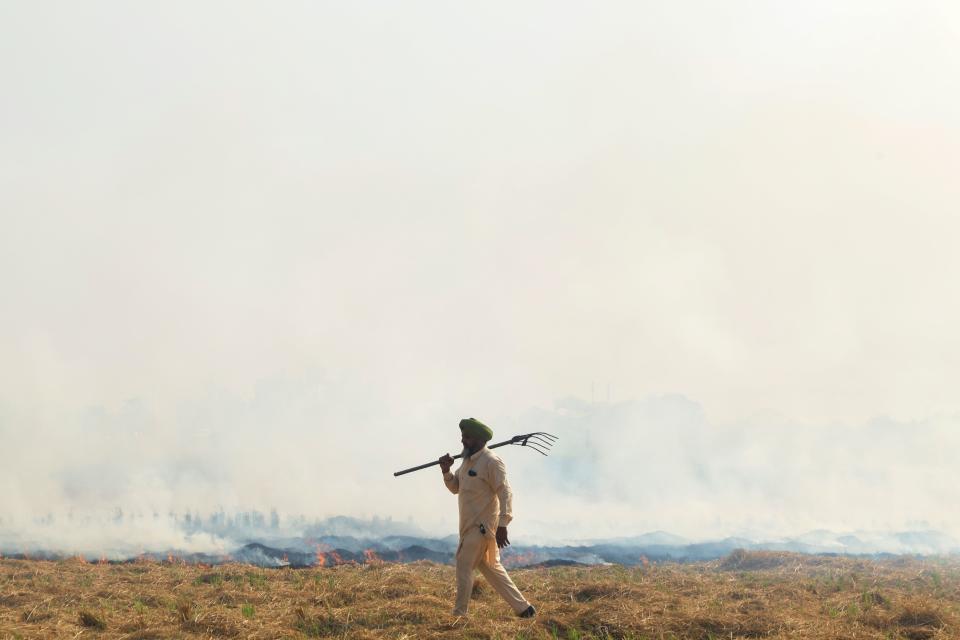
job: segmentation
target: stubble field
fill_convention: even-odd
[[[616,566],[516,569],[510,574],[539,612],[535,620],[519,620],[480,578],[468,619],[454,619],[451,615],[454,576],[452,567],[428,563],[347,565],[313,569],[262,569],[236,564],[210,567],[140,561],[123,564],[93,564],[82,561],[0,560],[0,638],[265,638],[468,638],[487,639],[608,638],[717,640],[735,638],[858,639],[899,639],[960,638],[960,561],[951,558],[921,560],[897,558],[882,561],[759,552],[736,552],[724,560],[694,564],[651,564],[634,568]]]

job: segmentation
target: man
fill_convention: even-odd
[[[520,617],[533,617],[537,611],[521,594],[500,562],[499,549],[509,545],[507,526],[512,519],[512,494],[507,480],[504,462],[485,446],[494,434],[488,426],[473,418],[460,420],[459,426],[462,434],[463,462],[454,474],[449,472],[454,460],[449,453],[438,459],[446,487],[453,493],[458,495],[460,540],[456,556],[457,593],[454,615],[466,616],[474,582],[474,571],[478,569],[499,595],[506,600]]]

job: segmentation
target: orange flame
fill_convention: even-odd
[[[378,563],[382,562],[382,561],[375,552],[371,549],[367,549],[364,551],[365,561],[368,563]]]
[[[167,560],[168,563],[173,564],[174,560],[172,553],[168,553]]]
[[[502,561],[505,566],[510,567],[515,567],[532,564],[537,560],[536,555],[532,552],[528,552],[526,553],[519,553],[502,556]]]
[[[331,546],[325,543],[316,543],[316,566],[320,567],[331,566],[342,562],[340,556],[333,551]]]
[[[104,565],[102,564],[107,564],[107,559],[104,554],[101,554],[100,559],[99,557],[98,564]]]

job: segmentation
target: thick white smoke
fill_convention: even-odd
[[[515,490],[516,535],[531,542],[634,536],[659,529],[697,541],[737,535],[756,540],[773,540],[818,530],[890,532],[934,529],[953,536],[960,534],[960,521],[951,515],[949,490],[960,478],[949,452],[960,441],[960,420],[944,417],[906,423],[881,418],[860,425],[800,424],[770,415],[735,424],[713,424],[694,401],[675,394],[634,401],[593,403],[571,398],[492,422],[498,440],[529,431],[546,431],[561,437],[548,458],[518,447],[501,448]],[[69,427],[39,423],[4,439],[9,462],[0,473],[4,499],[1,528],[7,540],[58,549],[175,548],[216,552],[226,543],[211,536],[188,536],[168,519],[168,514],[279,510],[283,517],[382,516],[410,522],[432,536],[454,532],[455,500],[444,490],[436,468],[395,479],[392,472],[456,448],[458,414],[450,414],[448,424],[408,425],[406,436],[388,408],[370,409],[348,428],[308,430],[308,424],[350,424],[353,419],[334,398],[350,395],[346,385],[329,395],[320,378],[308,376],[297,381],[275,381],[246,398],[215,396],[192,401],[179,422],[168,425],[143,404],[130,402],[114,410],[86,411]]]

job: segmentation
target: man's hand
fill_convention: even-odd
[[[450,469],[454,462],[454,460],[448,453],[439,459],[439,464],[443,474],[446,474]]]
[[[508,539],[508,535],[507,528],[503,526],[499,526],[496,532],[496,540],[498,548],[503,548],[511,544]]]

